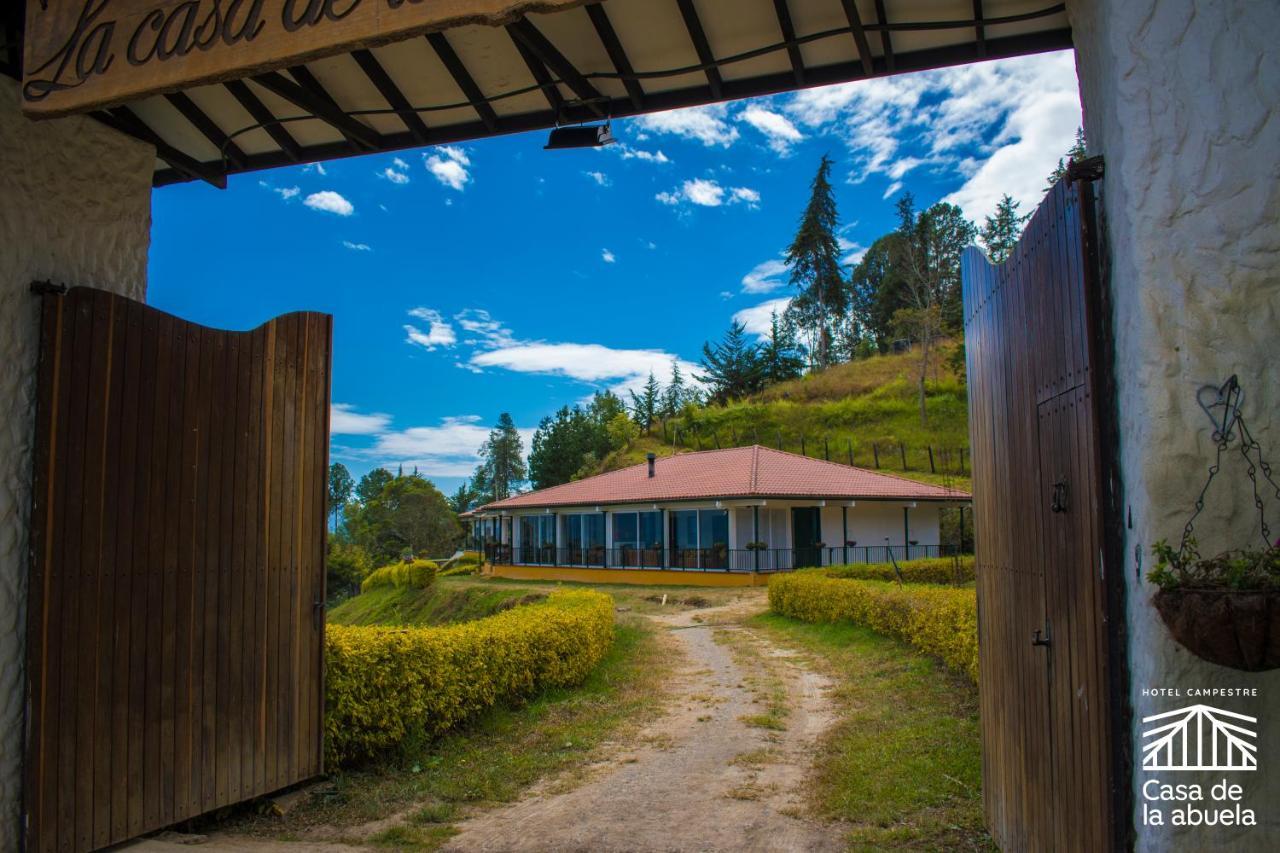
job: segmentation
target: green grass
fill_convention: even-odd
[[[849,849],[995,850],[982,822],[981,769],[976,687],[905,645],[857,626],[805,623],[768,613],[752,618],[751,624],[783,644],[807,653],[807,664],[826,671],[838,685],[835,697],[841,718],[818,751],[812,794],[816,811],[822,817],[847,822]]]
[[[323,826],[326,840],[368,843],[404,850],[434,850],[455,832],[452,825],[471,806],[515,801],[531,784],[554,773],[569,781],[597,756],[601,745],[637,728],[661,711],[662,686],[671,669],[670,655],[665,654],[657,633],[645,620],[633,619],[618,623],[613,648],[584,684],[576,688],[551,690],[518,707],[497,707],[394,765],[382,765],[342,771],[331,776],[330,785],[280,819],[245,813],[233,818],[230,830],[281,837],[308,837],[308,830]],[[361,825],[403,813],[405,817],[366,839],[355,830]]]
[[[955,344],[947,343],[941,347],[926,389],[928,423],[921,425],[916,384],[917,357],[914,353],[880,356],[842,365],[770,388],[757,398],[695,409],[691,419],[682,416],[669,422],[666,441],[661,426],[603,460],[600,470],[607,471],[643,462],[647,452],[670,456],[676,450],[669,441],[677,424],[680,432],[680,451],[734,446],[759,444],[817,457],[848,464],[851,450],[854,465],[873,469],[877,463],[871,445],[879,446],[879,470],[938,485],[970,489],[969,476],[930,473],[927,446],[935,448],[935,468],[943,468],[942,449],[952,452],[951,468],[958,466],[958,449],[968,447],[966,385],[943,363]],[[899,443],[906,445],[907,467],[904,471]]]
[[[327,620],[335,624],[354,625],[394,625],[413,626],[449,624],[475,620],[512,607],[542,599],[546,593],[522,586],[493,586],[477,584],[467,579],[450,577],[440,578],[428,589],[393,587],[380,587],[347,599],[329,611]]]

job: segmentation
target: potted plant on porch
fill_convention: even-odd
[[[1193,654],[1212,663],[1246,671],[1262,671],[1280,667],[1280,543],[1272,538],[1259,488],[1258,472],[1280,499],[1280,488],[1271,477],[1271,468],[1241,417],[1239,407],[1243,394],[1234,375],[1220,388],[1200,389],[1199,402],[1213,421],[1217,456],[1176,549],[1163,539],[1152,547],[1157,562],[1146,578],[1158,587],[1153,602],[1173,637]],[[1194,522],[1204,508],[1206,494],[1223,462],[1223,455],[1238,437],[1258,517],[1259,546],[1235,548],[1207,557],[1201,555],[1194,533]],[[1216,399],[1206,401],[1206,391],[1216,395]]]

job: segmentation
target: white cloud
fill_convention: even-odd
[[[673,359],[678,361],[682,372],[687,376],[701,368],[660,350],[617,349],[594,343],[521,342],[508,347],[476,353],[470,360],[471,365],[483,368],[501,368],[514,372],[565,377],[593,384],[608,384],[615,392],[622,393],[642,387],[651,371],[657,376],[669,376]]]
[[[284,200],[289,200],[299,195],[301,191],[299,187],[295,186],[294,187],[282,188],[275,188],[274,192],[278,193]]]
[[[391,421],[391,415],[379,413],[362,414],[355,411],[353,404],[335,403],[331,405],[330,422],[330,432],[334,434],[353,435],[375,435],[384,432]]]
[[[759,264],[744,276],[741,282],[741,289],[743,293],[757,294],[771,292],[785,286],[787,282],[779,278],[789,270],[785,262],[779,259],[770,259]]]
[[[727,121],[728,107],[722,103],[643,115],[632,120],[637,126],[648,132],[668,134],[682,138],[697,141],[708,147],[730,147],[739,137],[739,132]]]
[[[424,331],[415,325],[409,324],[404,325],[406,333],[406,342],[433,352],[437,348],[454,346],[457,341],[457,335],[451,324],[437,310],[419,306],[408,311],[410,316],[426,322],[428,328]]]
[[[308,195],[303,203],[308,207],[315,210],[332,213],[344,217],[351,216],[354,212],[354,206],[339,193],[328,190],[324,190]]]
[[[749,106],[740,113],[738,118],[765,135],[771,148],[780,154],[785,155],[789,153],[792,145],[803,140],[804,136],[787,117],[754,104]]]
[[[990,211],[1001,194],[1007,191],[1027,209],[1033,209],[1043,195],[1044,178],[1070,144],[1080,120],[1077,83],[1072,52],[1062,51],[805,90],[792,96],[782,111],[799,126],[841,135],[852,156],[851,182],[859,183],[880,172],[890,179],[886,199],[899,190],[895,185],[909,172],[926,166],[937,172],[949,172],[967,178],[966,185],[945,199],[962,206],[970,218],[978,220]],[[901,145],[911,139],[925,148],[920,156],[901,155]]]
[[[853,266],[859,263],[866,254],[867,249],[857,242],[849,240],[842,236],[838,236],[837,241],[838,247],[843,254],[841,260],[842,265],[847,266]]]
[[[410,167],[408,163],[400,157],[393,158],[393,165],[397,168],[404,171],[408,171]]]
[[[748,332],[766,338],[770,331],[771,319],[774,314],[781,317],[791,302],[790,296],[770,300],[751,307],[740,310],[733,315],[733,320],[742,324]]]
[[[888,199],[902,189],[903,185],[902,181],[893,181],[885,190],[882,195],[882,199],[886,200]]]
[[[303,167],[303,172],[314,172],[321,176],[326,176],[328,173],[323,163],[321,162],[314,162]]]
[[[475,336],[462,342],[466,345],[493,348],[513,345],[516,341],[511,330],[490,315],[486,310],[472,308],[458,313],[454,318],[464,330]]]
[[[602,250],[602,255],[601,255],[603,262],[610,264],[616,263],[616,257],[613,252],[606,248]]]
[[[416,427],[382,434],[371,448],[355,451],[359,456],[377,460],[385,466],[394,469],[402,465],[407,471],[416,468],[424,476],[447,477],[466,477],[471,475],[480,460],[479,449],[487,439],[490,429],[477,415],[444,417],[438,426]],[[534,428],[518,428],[525,454],[530,451]]]
[[[592,179],[598,186],[605,187],[609,186],[612,183],[605,173],[598,171],[587,171],[583,174]]]
[[[440,153],[423,154],[424,165],[439,182],[457,191],[463,191],[465,187],[472,179],[469,169],[471,162],[465,150],[454,146],[437,146],[434,150]]]
[[[358,243],[346,240],[341,243],[346,248],[354,251],[371,252],[372,250],[371,246],[365,243]]]
[[[659,164],[667,164],[673,161],[660,150],[651,151],[633,148],[625,143],[622,143],[616,146],[611,146],[619,152],[623,159],[638,159],[645,162],[649,162]]]
[[[664,204],[674,206],[687,202],[698,206],[717,207],[727,203],[745,203],[750,207],[756,207],[760,199],[760,194],[751,188],[743,187],[725,188],[713,179],[696,178],[691,180],[687,180],[677,189],[661,192],[655,195],[655,199]]]
[[[394,184],[401,185],[409,183],[410,179],[409,175],[403,172],[399,171],[392,167],[387,167],[378,175]],[[396,162],[403,162],[398,160]]]

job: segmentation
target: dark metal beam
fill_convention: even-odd
[[[507,32],[517,50],[520,54],[536,84],[540,87],[552,110],[558,116],[564,109],[565,100],[545,67],[541,62],[508,27]]]
[[[255,75],[251,79],[259,85],[329,124],[346,137],[372,150],[379,148],[381,135],[377,131],[349,116],[331,101],[288,79],[278,72],[273,71]]]
[[[397,116],[405,125],[408,131],[423,145],[428,143],[429,131],[425,123],[417,112],[413,111],[410,103],[369,49],[357,49],[350,54],[391,108],[397,111]]]
[[[887,72],[895,73],[895,59],[892,47],[890,31],[886,28],[880,30],[883,58]],[[889,24],[883,0],[875,0],[875,7],[879,24]]]
[[[787,45],[787,51],[792,67],[797,86],[803,86],[805,81],[805,70],[802,56],[799,46],[792,43],[795,39],[796,35],[787,0],[774,0],[775,10],[783,40]]]
[[[211,143],[230,164],[238,168],[244,168],[246,164],[246,156],[243,150],[234,142],[230,140],[226,133],[183,92],[176,92],[165,95],[166,99]]]
[[[165,142],[159,135],[126,106],[120,106],[107,111],[101,111],[95,114],[98,118],[121,132],[152,145],[156,150],[157,157],[163,160],[176,170],[184,174],[189,178],[202,180],[220,189],[225,189],[227,184],[227,176],[222,170],[201,163]]]
[[[271,137],[292,162],[299,162],[303,158],[301,147],[284,126],[277,121],[274,115],[249,88],[243,81],[237,80],[224,84],[227,89],[250,115]]]
[[[319,81],[305,65],[288,66],[289,73],[300,87],[308,91],[315,97],[328,104],[335,111],[344,112]],[[353,151],[361,151],[368,150],[366,146],[356,140],[351,136],[344,133],[348,145],[352,147]]]
[[[443,32],[431,32],[426,35],[427,40],[440,60],[455,82],[459,89],[470,102],[487,129],[491,132],[497,129],[498,117],[492,106],[485,100],[485,96],[449,42]]]
[[[842,0],[843,5],[865,76],[871,76],[874,72],[874,63],[866,33],[855,0]]]
[[[644,91],[639,81],[631,78],[634,74],[634,70],[616,32],[609,19],[603,4],[590,4],[585,7],[588,16],[617,73],[622,76],[622,82],[635,109],[644,110]]]
[[[978,57],[985,57],[986,53],[986,44],[984,18],[982,0],[973,0],[977,53]]]
[[[706,85],[674,91],[647,94],[644,111],[634,109],[628,98],[613,99],[609,105],[612,115],[619,117],[707,104],[723,100],[776,94],[795,90],[793,74],[789,71],[724,82],[723,97],[716,97]],[[499,118],[496,134],[479,121],[433,128],[433,142],[439,144],[462,142],[489,136],[542,130],[554,126],[564,113],[553,108],[546,111]],[[1004,58],[1064,49],[1072,46],[1071,29],[1062,29],[987,39],[988,58]],[[899,72],[923,71],[975,62],[973,44],[965,43],[902,53],[895,58]],[[806,68],[807,85],[818,86],[854,81],[865,78],[861,61],[852,61]],[[352,150],[346,142],[331,142],[309,147],[302,152],[306,162],[339,159],[366,153]],[[249,155],[247,171],[275,168],[299,162],[281,150]],[[419,146],[410,133],[384,135],[382,150],[389,152]],[[189,176],[171,169],[155,173],[154,184],[160,186],[190,180]],[[884,76],[889,73],[885,60],[877,58],[873,76]]]
[[[604,112],[597,102],[605,99],[602,95],[550,41],[526,18],[522,18],[507,26],[508,31],[532,53],[543,65],[554,73],[594,112],[603,117]]]
[[[711,50],[709,44],[692,0],[678,0],[678,5],[688,33],[701,64],[708,65],[714,64],[716,60]],[[705,72],[711,92],[718,99],[723,97],[723,82],[719,70],[713,67],[708,67]]]

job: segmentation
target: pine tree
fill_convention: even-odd
[[[528,477],[524,459],[522,441],[509,413],[504,412],[500,416],[497,424],[479,451],[482,460],[480,468],[484,470],[487,482],[490,487],[493,501],[503,500],[512,495]]]
[[[329,512],[333,517],[333,527],[337,529],[341,515],[353,492],[354,482],[347,468],[340,463],[332,463],[329,470],[328,505]]]
[[[839,247],[837,239],[838,215],[830,180],[830,173],[833,161],[824,154],[811,185],[811,195],[792,243],[787,250],[785,259],[790,271],[790,282],[798,291],[788,310],[790,317],[809,340],[809,351],[816,367],[824,367],[834,362],[835,330],[843,326],[847,313],[844,280],[841,272]]]
[[[688,392],[685,383],[678,361],[673,360],[671,378],[663,394],[661,409],[661,417],[665,420],[675,417],[680,411],[686,402]]]
[[[1059,159],[1055,168],[1048,177],[1048,184],[1046,188],[1046,192],[1050,191],[1066,174],[1068,165],[1073,162],[1081,162],[1088,157],[1085,137],[1083,127],[1078,127],[1073,145],[1068,151],[1064,162],[1064,158]]]
[[[701,363],[705,372],[697,377],[709,390],[712,401],[723,404],[731,399],[740,398],[759,391],[764,385],[764,373],[758,346],[748,341],[745,328],[740,322],[734,321],[720,343],[713,346],[709,343],[704,343]]]
[[[771,384],[796,378],[803,374],[805,360],[797,342],[794,324],[785,317],[779,318],[776,312],[772,312],[769,336],[760,348],[760,360],[765,384]]]
[[[662,398],[662,390],[651,369],[647,382],[638,396],[635,391],[630,391],[633,415],[636,424],[648,434],[653,422],[658,416]]]
[[[984,226],[978,233],[992,263],[1001,263],[1011,255],[1020,237],[1023,224],[1030,218],[1030,214],[1021,215],[1017,213],[1019,203],[1006,193],[997,205],[994,215],[986,217]]]
[[[375,468],[362,477],[355,489],[355,495],[363,505],[380,495],[385,486],[393,479],[392,474],[384,468]]]

